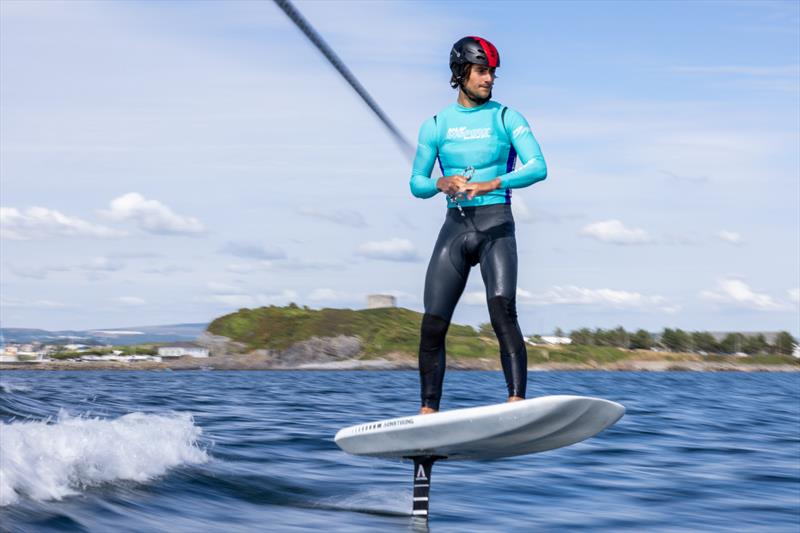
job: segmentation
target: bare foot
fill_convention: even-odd
[[[524,399],[523,397],[515,396],[510,396],[507,401],[508,402],[510,403],[511,402],[523,401]]]
[[[437,410],[429,407],[423,406],[420,410],[419,414],[432,414],[437,412]]]

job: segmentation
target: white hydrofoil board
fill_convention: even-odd
[[[351,454],[390,458],[409,458],[427,456],[450,460],[491,459],[535,453],[570,445],[594,436],[619,420],[625,412],[624,406],[608,400],[588,397],[560,395],[542,397],[521,401],[384,420],[343,428],[335,435],[335,441],[340,448]]]

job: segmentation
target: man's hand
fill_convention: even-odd
[[[471,200],[476,196],[485,194],[499,188],[500,184],[500,179],[497,178],[491,181],[470,183],[465,184],[461,191],[466,193],[467,200]]]
[[[449,196],[454,196],[463,190],[463,186],[467,184],[467,178],[462,175],[454,175],[440,178],[437,182],[437,188]]]

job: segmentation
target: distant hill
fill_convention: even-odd
[[[52,331],[29,328],[0,328],[3,340],[7,343],[22,343],[41,342],[47,344],[67,344],[76,343],[94,345],[123,345],[185,341],[194,340],[205,331],[207,323],[190,323],[184,324],[126,327],[85,330],[66,330]]]
[[[422,314],[405,308],[383,308],[358,310],[326,308],[317,310],[290,304],[286,307],[271,306],[254,309],[242,309],[237,312],[215,319],[208,326],[208,333],[227,337],[234,341],[242,343],[250,350],[261,349],[284,350],[296,343],[304,341],[312,337],[333,337],[341,335],[358,337],[362,341],[363,352],[370,357],[395,352],[415,354],[419,347],[419,336]],[[484,339],[470,326],[451,324],[448,334],[447,343],[448,354],[457,357],[485,357],[498,352],[496,339]]]
[[[244,353],[256,350],[286,350],[313,337],[327,338],[340,336],[357,337],[361,343],[361,358],[370,359],[396,354],[414,360],[418,353],[422,313],[403,308],[384,308],[355,310],[327,308],[316,310],[294,304],[284,307],[272,306],[253,309],[244,309],[215,319],[207,326],[208,333],[225,337],[242,345]],[[673,362],[698,361],[729,362],[730,356],[702,356],[690,353],[662,353],[627,350],[610,346],[594,346],[570,344],[557,346],[529,346],[527,350],[529,364],[583,364],[590,368],[623,363],[628,360],[662,361],[668,366]],[[498,343],[493,333],[481,334],[471,326],[451,324],[447,336],[447,355],[450,362],[467,359],[497,361],[499,353]],[[800,365],[800,361],[789,356],[773,355],[760,355],[736,360],[739,364],[783,364]]]

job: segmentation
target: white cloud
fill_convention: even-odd
[[[210,301],[223,304],[227,306],[240,308],[245,307],[255,307],[271,305],[283,305],[296,300],[299,294],[292,290],[287,289],[277,293],[273,293],[269,294],[265,293],[254,294],[250,295],[246,294],[216,294],[212,295],[207,299]]]
[[[3,298],[0,302],[0,307],[15,308],[53,309],[58,309],[72,307],[61,302],[50,300],[27,300],[16,298]]]
[[[362,228],[368,226],[362,214],[356,211],[340,209],[328,211],[310,207],[302,207],[297,211],[302,215],[327,221],[336,224],[356,228]]]
[[[96,272],[113,272],[121,270],[125,265],[117,259],[100,256],[99,257],[95,257],[82,265],[81,268],[87,271]]]
[[[534,218],[525,201],[520,194],[513,198],[512,207],[513,216],[515,220],[515,222],[522,223],[532,222]]]
[[[45,265],[42,264],[33,266],[28,265],[23,267],[15,266],[10,266],[10,270],[17,276],[22,278],[39,279],[45,279],[53,272],[66,272],[70,270],[70,268],[62,265]]]
[[[144,231],[155,234],[171,234],[194,235],[202,234],[206,231],[202,223],[196,218],[178,215],[167,206],[156,200],[150,200],[135,192],[131,192],[118,197],[111,201],[109,210],[101,212],[103,215],[114,221],[133,221]]]
[[[592,305],[619,308],[628,308],[643,309],[654,308],[660,311],[670,313],[677,311],[680,307],[673,304],[669,305],[664,297],[656,295],[650,296],[635,292],[607,288],[595,289],[583,288],[575,286],[554,286],[547,291],[540,293],[534,293],[518,286],[516,296],[518,304],[537,305]],[[470,305],[486,305],[486,293],[481,291],[466,292],[462,297],[462,301]]]
[[[673,172],[665,170],[658,171],[659,172],[675,180],[698,184],[708,183],[710,177],[703,175],[704,176],[692,175],[685,175],[677,174]]]
[[[297,259],[288,259],[283,261],[278,262],[274,265],[277,269],[293,271],[303,270],[307,270],[311,271],[316,270],[345,270],[345,264],[326,261],[320,261]]]
[[[215,294],[208,299],[213,302],[221,303],[227,306],[240,308],[257,306],[254,296],[237,294]]]
[[[787,291],[789,299],[794,303],[800,303],[800,288],[792,288]]]
[[[214,282],[208,282],[207,285],[208,289],[215,293],[230,294],[243,294],[244,290],[240,287],[230,284],[226,283]]]
[[[637,292],[607,288],[593,289],[574,286],[554,286],[550,289],[541,294],[535,294],[522,290],[518,290],[518,297],[522,302],[537,305],[599,305],[617,308],[638,308],[659,307],[662,311],[667,309],[666,299],[658,295],[650,296]]]
[[[248,274],[270,270],[293,271],[306,270],[311,271],[320,270],[341,270],[345,269],[345,265],[341,263],[322,261],[316,261],[297,259],[283,259],[281,260],[266,260],[250,262],[235,263],[231,263],[226,266],[226,271],[241,274]]]
[[[13,240],[25,240],[42,239],[58,237],[98,237],[103,238],[120,237],[125,233],[103,226],[93,224],[76,217],[65,215],[58,211],[42,207],[31,207],[24,212],[12,207],[0,207],[0,237]]]
[[[274,265],[272,261],[257,261],[259,262],[247,263],[231,263],[226,266],[226,270],[234,273],[245,274],[267,270],[271,269]]]
[[[286,257],[286,253],[282,249],[275,247],[266,247],[262,245],[250,243],[232,242],[227,242],[221,247],[220,252],[243,258],[263,260],[282,259]]]
[[[366,305],[367,301],[367,293],[363,292],[354,292],[344,291],[328,288],[317,288],[310,292],[307,297],[310,301],[319,302],[331,302],[352,303],[356,304],[357,308],[361,304]],[[397,303],[399,307],[407,307],[411,302],[416,302],[420,299],[412,294],[402,291],[393,289],[385,290],[369,291],[369,294],[391,295],[397,299]]]
[[[339,291],[328,288],[319,288],[314,290],[308,295],[308,299],[312,301],[319,302],[327,301],[334,302],[352,301],[362,298],[359,296],[343,291]]]
[[[700,292],[699,297],[705,300],[711,301],[723,304],[729,304],[750,309],[767,311],[784,309],[784,307],[775,301],[772,297],[767,294],[754,292],[745,282],[739,279],[728,278],[718,280],[718,286],[716,291],[708,290],[704,290]]]
[[[144,305],[147,302],[143,299],[138,297],[132,296],[124,296],[116,299],[117,302],[127,306],[131,306],[132,307]]]
[[[384,290],[376,291],[375,294],[385,294],[394,296],[397,300],[398,306],[402,307],[407,306],[409,302],[419,302],[420,298],[418,295],[409,293],[404,291],[393,289]]]
[[[142,269],[142,272],[147,274],[164,275],[172,275],[176,273],[185,273],[190,272],[193,270],[189,267],[178,265],[166,265],[164,266],[152,266]]]
[[[581,235],[592,237],[603,242],[626,245],[633,244],[643,244],[653,242],[644,229],[636,228],[627,228],[620,220],[609,220],[587,224],[581,231]]]
[[[467,305],[486,305],[486,296],[485,292],[481,291],[466,291],[462,296],[460,301]]]
[[[419,258],[413,244],[410,240],[404,239],[394,238],[386,241],[373,241],[362,244],[357,250],[357,254],[368,258],[392,261],[415,261]]]
[[[717,233],[718,238],[729,243],[737,245],[742,243],[742,239],[740,233],[724,230],[722,230]]]

